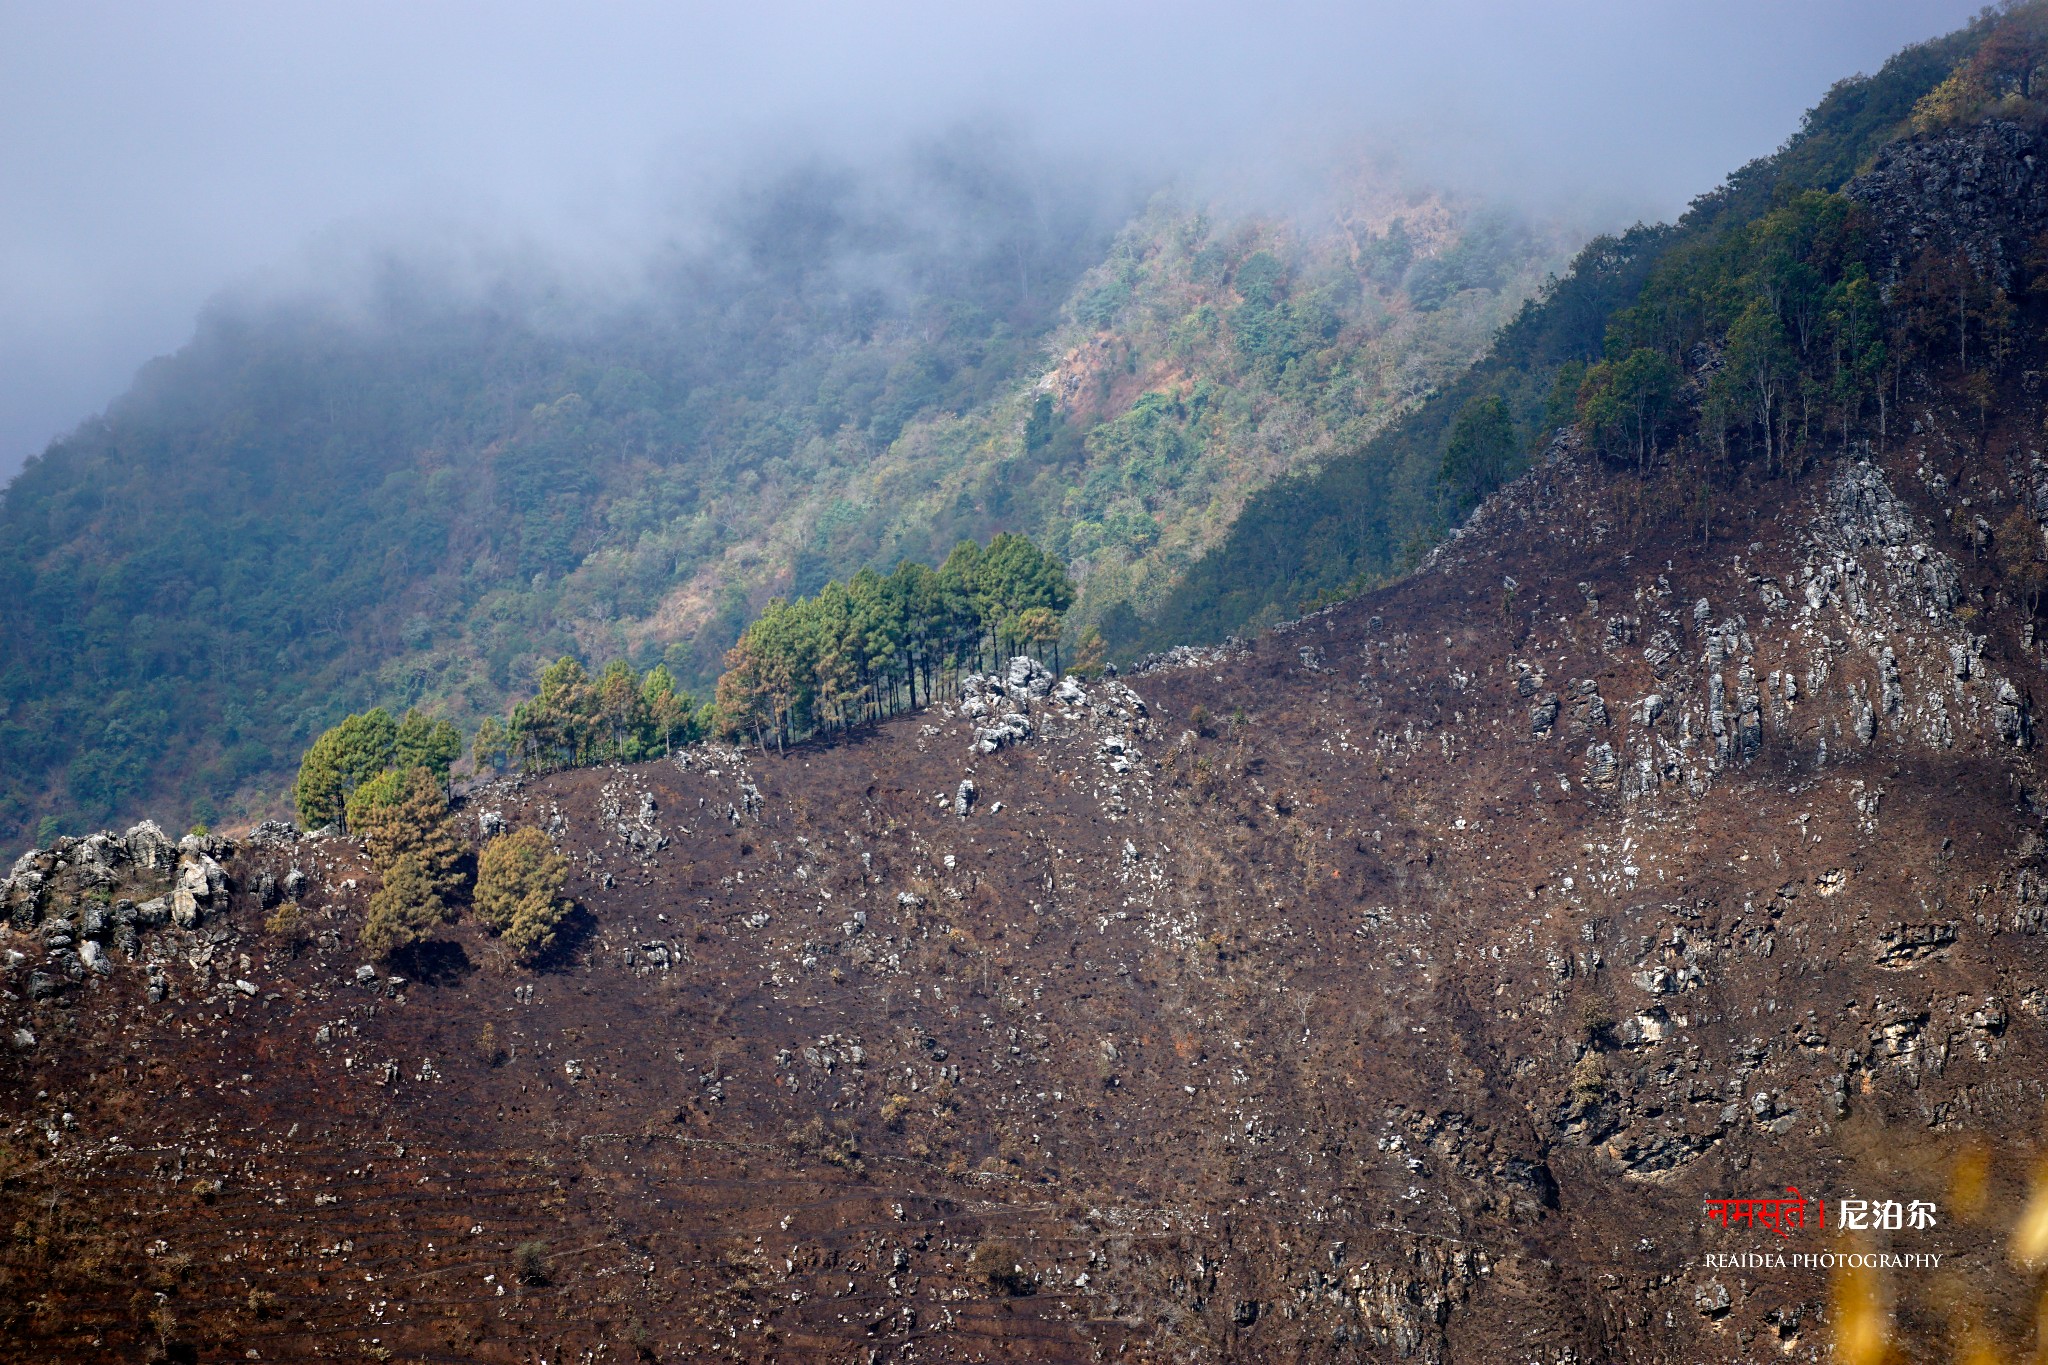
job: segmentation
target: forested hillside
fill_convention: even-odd
[[[1993,27],[1984,21],[1896,54],[1877,74],[1840,81],[1808,114],[1801,129],[1778,153],[1745,166],[1693,204],[1681,221],[1598,238],[1505,329],[1487,356],[1382,434],[1295,476],[1280,479],[1250,499],[1223,542],[1181,577],[1141,633],[1158,648],[1270,623],[1405,571],[1487,493],[1518,472],[1559,426],[1581,420],[1615,437],[1620,405],[1644,403],[1628,441],[1647,447],[1667,424],[1714,406],[1724,429],[1735,421],[1726,384],[1710,401],[1706,391],[1730,327],[1760,287],[1770,293],[1780,281],[1757,285],[1754,256],[1769,256],[1808,288],[1810,240],[1799,240],[1801,210],[1759,229],[1766,216],[1811,192],[1836,192],[1885,145],[1954,106],[1959,72]],[[1885,376],[1897,378],[1900,338],[1877,338],[1860,353],[1865,370],[1840,375],[1833,339],[1860,324],[1838,319],[1823,338],[1799,332],[1797,362],[1783,362],[1789,403],[1807,424],[1832,420],[1841,432],[1845,411],[1875,404]],[[1726,498],[1744,470],[1724,457],[1708,470],[1690,462],[1645,464],[1641,495],[1651,504],[1700,498],[1703,472],[1718,498]],[[1823,244],[1837,273],[1808,299],[1808,324],[1825,322],[1847,305],[1826,291],[1841,281],[1843,242]],[[1475,444],[1486,408],[1504,409],[1507,421]],[[1586,390],[1588,368],[1609,363]]]
[[[907,559],[937,565],[958,540],[1020,531],[1072,563],[1082,594],[1068,628],[1100,624],[1127,641],[1187,564],[1221,537],[1245,495],[1274,477],[1354,447],[1466,366],[1563,253],[1556,235],[1362,171],[1325,227],[1220,215],[1161,198],[1141,209],[1029,166],[950,146],[878,180],[814,167],[730,198],[707,245],[667,253],[632,298],[596,302],[560,279],[516,278],[463,294],[394,263],[368,300],[220,304],[183,350],[148,367],[125,398],[29,463],[0,504],[0,840],[14,843],[143,811],[206,821],[284,813],[290,771],[311,739],[348,711],[417,706],[470,727],[531,692],[541,669],[564,655],[666,666],[682,688],[708,698],[728,647],[770,600]]]

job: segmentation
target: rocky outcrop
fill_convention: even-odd
[[[1851,182],[1845,192],[1870,210],[1893,283],[1904,275],[1923,251],[1962,252],[1976,267],[2003,287],[2011,288],[2028,255],[2033,239],[2048,226],[2048,177],[2040,134],[2014,123],[1993,121],[1893,144],[1881,151],[1871,169]]]

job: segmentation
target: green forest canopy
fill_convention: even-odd
[[[548,322],[540,299],[455,303],[394,272],[367,328],[308,309],[213,312],[190,347],[146,371],[126,398],[28,466],[0,502],[0,832],[76,828],[173,793],[201,820],[231,801],[261,810],[280,762],[347,709],[434,707],[454,716],[494,715],[540,660],[594,652],[664,667],[675,696],[706,689],[755,609],[733,584],[718,590],[692,643],[668,648],[635,629],[687,575],[779,525],[792,500],[851,471],[939,457],[957,494],[906,507],[825,499],[791,563],[795,597],[756,639],[835,612],[860,566],[934,560],[960,537],[1046,525],[1046,548],[1087,568],[1066,626],[1097,623],[1122,647],[1216,637],[1399,572],[1562,421],[1578,421],[1611,459],[1647,473],[1677,446],[1713,451],[1726,479],[1779,469],[1817,441],[1886,422],[1885,385],[1907,353],[1994,359],[1999,315],[2021,303],[1980,288],[1951,332],[1918,299],[1972,283],[1938,254],[1916,263],[1898,309],[1875,311],[1855,215],[1835,194],[1888,139],[1986,117],[2031,117],[2035,92],[2021,41],[1990,43],[2040,7],[1990,16],[1832,89],[1781,151],[1739,170],[1671,227],[1640,227],[1592,243],[1470,370],[1420,394],[1386,388],[1374,335],[1425,348],[1456,337],[1414,329],[1527,263],[1511,223],[1467,222],[1463,237],[1426,256],[1400,221],[1363,245],[1348,276],[1263,238],[1167,217],[1115,238],[1084,201],[1032,202],[1026,176],[931,174],[958,231],[921,230],[831,177],[797,176],[750,200],[721,253],[671,261],[655,299],[619,317]],[[930,687],[925,663],[790,643],[804,680],[762,674],[747,687],[777,733],[852,723]],[[1221,475],[1257,450],[1262,412],[1321,433],[1302,470],[1238,503]],[[1057,327],[1106,329],[1083,405],[1037,401],[1045,341]],[[1701,344],[1737,362],[1699,409],[1680,403]],[[1098,408],[1143,362],[1194,376]],[[604,731],[615,752],[653,742],[639,725]],[[557,760],[589,749],[587,735],[546,740]]]
[[[1583,420],[1602,449],[1643,467],[1666,428],[1691,344],[1709,340],[1765,379],[1761,390],[1729,374],[1708,395],[1707,441],[1718,454],[1740,454],[1754,444],[1775,468],[1790,395],[1800,438],[1877,410],[1886,365],[1898,358],[1874,332],[1871,285],[1840,190],[1883,145],[1939,117],[1921,104],[1958,71],[1968,71],[1984,38],[2003,23],[2040,21],[2040,5],[2030,5],[1898,53],[1878,73],[1838,82],[1780,151],[1739,169],[1672,226],[1641,226],[1596,240],[1501,333],[1485,358],[1373,440],[1252,495],[1222,543],[1191,567],[1150,620],[1131,626],[1157,648],[1259,626],[1403,572],[1475,502],[1514,474],[1558,425]],[[1965,103],[1979,116],[1992,109],[1979,98],[2011,79],[1987,74]],[[1516,432],[1514,457],[1499,458],[1500,408]],[[1797,337],[1796,358],[1780,348],[1786,336]],[[1772,292],[1797,277],[1791,296]],[[1770,389],[1782,371],[1788,391]],[[1800,327],[1819,320],[1825,335]]]

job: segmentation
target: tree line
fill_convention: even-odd
[[[886,576],[867,570],[807,597],[773,600],[729,652],[714,703],[700,707],[660,664],[643,676],[622,659],[594,674],[566,655],[541,671],[536,695],[514,707],[508,719],[485,718],[469,745],[478,771],[516,766],[527,772],[653,757],[713,733],[784,745],[814,733],[848,728],[934,699],[956,686],[959,674],[1024,649],[1059,658],[1062,615],[1075,596],[1065,565],[1022,536],[1003,532],[985,546],[962,540],[937,570],[908,560]],[[473,879],[447,807],[451,771],[466,747],[456,725],[411,709],[399,720],[378,708],[349,716],[319,736],[303,757],[291,796],[305,828],[333,826],[360,837],[381,882],[370,898],[363,945],[387,957],[420,943],[457,917],[462,902],[525,963],[552,948],[571,906],[560,895],[568,866],[543,833],[527,828],[491,839],[479,851]],[[1101,661],[1101,637],[1088,634],[1077,661],[1085,668]]]
[[[542,670],[535,695],[515,706],[507,718],[485,717],[469,745],[477,771],[515,769],[529,773],[608,762],[638,762],[714,734],[783,746],[813,734],[847,729],[948,695],[962,674],[1024,651],[1062,666],[1063,615],[1076,593],[1064,563],[1019,534],[999,533],[985,546],[963,539],[938,568],[906,560],[886,575],[868,569],[806,597],[772,600],[727,654],[714,702],[701,705],[659,664],[644,674],[616,659],[594,675],[575,657],[564,656]],[[466,745],[457,726],[413,710],[397,721],[381,708],[349,716],[322,734],[304,754],[292,795],[303,826],[356,830],[366,804],[390,804],[419,769],[445,789]],[[1083,631],[1072,662],[1086,672],[1100,665],[1104,648],[1098,632]]]
[[[933,701],[964,672],[1017,652],[1044,653],[1059,668],[1062,616],[1076,595],[1064,563],[1019,534],[998,533],[986,547],[963,539],[937,569],[906,560],[887,576],[865,569],[843,584],[833,580],[811,597],[772,601],[727,654],[710,719],[720,734],[784,746],[809,734],[842,730]],[[1083,647],[1100,652],[1099,639]]]

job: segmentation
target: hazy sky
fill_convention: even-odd
[[[1010,125],[1046,148],[1138,170],[1286,186],[1288,169],[1353,136],[1393,142],[1426,174],[1612,224],[1633,216],[1669,217],[1735,165],[1775,148],[1834,79],[1876,67],[1899,46],[1958,27],[1977,0],[1773,0],[1316,4],[1277,0],[1167,4],[1034,0],[1030,4],[622,3],[92,3],[82,0],[0,0],[0,477],[120,392],[141,362],[180,345],[208,297],[256,278],[298,278],[355,241],[525,241],[585,262],[628,259],[664,216],[687,210],[692,186],[744,173],[748,162],[819,146],[857,159],[968,118]]]

